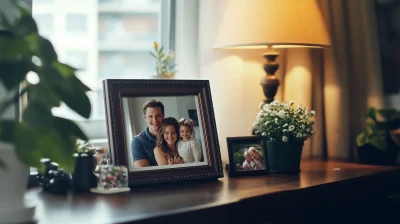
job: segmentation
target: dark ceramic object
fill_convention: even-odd
[[[293,142],[287,143],[279,141],[267,141],[266,146],[267,144],[268,161],[271,173],[300,173],[300,166],[302,150],[304,142]]]
[[[76,160],[75,168],[73,174],[73,191],[76,192],[89,192],[91,187],[92,188],[93,188],[97,186],[97,178],[94,173],[93,174],[94,168],[95,160],[93,156],[85,156],[83,157],[77,157]]]

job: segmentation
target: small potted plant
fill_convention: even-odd
[[[92,143],[82,140],[78,139],[75,146],[73,155],[76,159],[74,171],[72,176],[73,184],[73,190],[76,192],[89,192],[91,188],[96,187],[97,183],[97,179],[94,173],[95,169],[97,165],[97,160],[94,156],[100,149],[100,147],[95,147]]]
[[[155,65],[156,64],[155,68],[157,76],[157,77],[164,78],[174,78],[175,74],[175,68],[176,66],[173,61],[174,56],[172,52],[167,52],[169,53],[165,54],[163,46],[160,46],[158,42],[154,42],[154,48],[152,52],[148,52],[156,61]]]
[[[270,103],[261,103],[259,107],[260,109],[255,121],[254,125],[257,129],[255,133],[266,137],[267,141],[266,142],[268,155],[268,159],[271,172],[278,173],[298,173],[300,170],[300,165],[302,150],[305,141],[311,137],[314,133],[313,129],[315,112],[314,110],[309,111],[307,107],[298,106],[296,109],[294,106],[294,101],[290,101],[290,104],[276,100]]]
[[[393,134],[395,130],[400,128],[400,118],[397,111],[394,109],[378,109],[371,107],[364,117],[366,128],[364,132],[358,134],[356,139],[358,158],[361,163],[381,165],[394,165],[398,156],[399,147],[393,140]]]

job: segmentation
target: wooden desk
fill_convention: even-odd
[[[343,219],[350,221],[370,220],[374,218],[392,221],[392,217],[387,216],[391,209],[398,209],[396,200],[389,199],[390,195],[400,190],[400,167],[383,167],[335,162],[303,161],[301,166],[302,172],[297,175],[277,175],[242,177],[230,178],[226,176],[216,181],[202,181],[144,187],[133,189],[128,193],[109,195],[90,194],[59,196],[42,192],[41,189],[32,189],[27,193],[26,197],[31,203],[36,204],[36,217],[39,223],[111,223],[139,221],[145,223],[216,223],[290,223],[302,221],[313,222],[342,221]],[[400,216],[396,215],[398,220],[394,223],[400,223]]]

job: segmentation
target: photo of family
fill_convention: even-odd
[[[126,143],[130,160],[128,158],[130,171],[137,171],[181,167],[205,165],[209,163],[203,158],[207,158],[203,143],[204,139],[201,125],[197,125],[189,116],[188,111],[198,111],[197,96],[191,95],[185,96],[139,97],[123,97],[122,102],[124,123],[125,127]]]
[[[265,139],[263,136],[259,136],[253,135],[254,136],[232,137],[227,137],[227,143],[229,160],[228,169],[228,175],[232,177],[235,176],[263,175],[268,174],[269,172],[269,168],[267,155],[267,151],[265,145]]]
[[[234,162],[235,163],[236,171],[243,171],[264,170],[265,168],[264,152],[261,148],[260,145],[254,144],[233,144]]]

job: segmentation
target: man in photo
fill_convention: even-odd
[[[131,148],[133,160],[135,168],[151,166],[158,166],[154,154],[154,149],[156,146],[156,140],[157,132],[161,125],[164,119],[164,106],[161,101],[154,100],[150,100],[143,105],[143,114],[146,121],[148,127],[143,131],[137,135],[133,137],[131,144]]]

